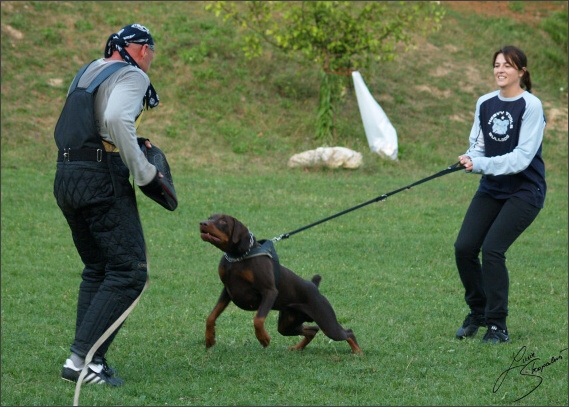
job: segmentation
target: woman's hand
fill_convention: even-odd
[[[458,157],[459,161],[459,162],[465,169],[465,170],[469,172],[473,170],[473,165],[472,161],[470,157],[466,155],[462,155]]]

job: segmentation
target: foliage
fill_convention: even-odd
[[[327,139],[332,134],[333,128],[333,119],[334,109],[333,98],[338,93],[333,91],[334,85],[334,81],[332,77],[324,72],[320,72],[321,81],[319,107],[317,114],[316,139]]]
[[[207,5],[206,9],[214,11],[218,16],[223,14],[225,20],[233,20],[243,28],[249,30],[250,34],[245,35],[245,55],[251,58],[262,55],[262,41],[296,57],[300,57],[306,64],[316,64],[327,75],[339,75],[350,76],[352,71],[367,68],[373,62],[394,60],[399,51],[396,46],[400,43],[408,45],[412,42],[412,35],[421,29],[424,35],[428,27],[435,30],[440,28],[444,13],[444,9],[434,2],[396,2],[380,1],[375,2],[319,1],[285,2],[275,1],[247,1],[244,6],[235,2],[216,1]],[[323,78],[321,84],[320,105],[318,115],[316,139],[330,136],[334,126],[332,101],[339,98],[341,87],[332,85],[332,79]]]
[[[205,7],[219,15],[223,14],[225,20],[232,19],[252,32],[245,36],[246,46],[244,50],[249,57],[259,56],[262,52],[261,40],[289,53],[301,54],[305,61],[318,64],[325,73],[349,75],[352,70],[365,69],[372,61],[393,60],[399,51],[395,48],[398,43],[411,44],[412,34],[420,29],[425,33],[427,28],[439,29],[445,10],[433,2],[360,2],[338,1],[303,2],[251,1],[245,2],[245,9],[236,2],[215,1]]]

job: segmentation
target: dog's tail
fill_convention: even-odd
[[[321,275],[317,274],[313,276],[311,281],[318,287],[322,278]]]

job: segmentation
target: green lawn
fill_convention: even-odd
[[[222,253],[199,238],[198,222],[215,212],[228,212],[244,222],[260,238],[272,238],[409,183],[409,177],[383,178],[358,172],[324,171],[306,174],[301,171],[277,171],[269,175],[241,177],[229,174],[220,177],[201,170],[188,174],[174,169],[180,202],[179,210],[169,213],[139,193],[141,214],[149,247],[151,284],[115,341],[108,355],[127,383],[121,389],[82,387],[81,404],[179,405],[507,405],[536,386],[538,379],[512,371],[498,390],[493,391],[497,379],[523,347],[540,359],[536,365],[561,354],[564,359],[542,370],[542,384],[517,405],[563,405],[567,394],[567,319],[567,189],[563,180],[551,180],[547,207],[510,250],[508,264],[511,274],[510,331],[513,343],[501,346],[482,345],[481,337],[461,342],[453,337],[466,312],[461,285],[453,263],[453,244],[464,211],[476,184],[476,177],[458,171],[302,232],[275,244],[282,263],[308,280],[315,272],[323,275],[321,290],[334,306],[341,324],[354,330],[364,355],[351,355],[348,344],[333,342],[320,333],[304,352],[288,352],[287,348],[298,340],[281,336],[276,331],[276,313],[269,314],[267,325],[273,341],[266,350],[255,339],[251,314],[231,305],[218,321],[218,344],[207,352],[204,343],[205,320],[222,289],[215,269]],[[68,229],[51,195],[52,171],[4,169],[2,176],[2,405],[60,405],[72,402],[74,387],[58,378],[72,338],[77,286],[80,279],[81,264],[73,248]],[[416,174],[418,179],[431,174]]]
[[[79,404],[90,405],[568,405],[568,297],[567,54],[536,24],[528,25],[497,16],[492,18],[449,9],[440,32],[430,34],[393,63],[382,63],[361,74],[399,133],[399,162],[386,161],[369,152],[354,93],[349,88],[337,114],[337,133],[328,145],[342,145],[362,152],[365,164],[357,170],[289,169],[285,165],[290,155],[322,145],[312,139],[318,95],[317,72],[274,53],[250,62],[241,57],[238,32],[203,10],[203,2],[2,2],[1,301],[1,405],[71,405],[76,387],[59,377],[73,339],[77,293],[82,265],[52,191],[55,163],[53,131],[69,82],[82,63],[100,57],[107,36],[132,20],[149,26],[156,35],[157,51],[150,75],[164,105],[145,114],[139,133],[161,147],[169,158],[180,203],[176,212],[167,212],[136,190],[149,253],[150,285],[115,340],[107,356],[126,383],[122,388],[83,386]],[[454,241],[480,176],[456,171],[274,243],[282,264],[308,280],[316,273],[322,274],[321,292],[330,300],[342,325],[353,329],[364,354],[353,356],[347,343],[331,342],[321,332],[302,353],[286,350],[298,340],[277,333],[277,313],[271,312],[266,322],[272,345],[264,349],[255,338],[251,314],[231,305],[217,321],[217,345],[205,351],[205,321],[222,290],[216,268],[222,253],[199,238],[198,222],[219,211],[239,218],[260,239],[269,239],[294,230],[443,170],[465,151],[477,96],[493,89],[489,60],[495,48],[510,41],[529,51],[535,92],[543,101],[548,122],[543,148],[549,186],[544,210],[507,253],[510,273],[510,344],[495,346],[481,344],[482,331],[474,340],[459,341],[453,336],[468,312],[454,261]],[[553,7],[566,8],[566,2],[546,2]],[[553,10],[544,7],[541,21]]]

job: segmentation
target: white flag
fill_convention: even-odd
[[[369,146],[372,152],[393,160],[397,159],[398,148],[397,135],[396,131],[383,110],[373,97],[366,86],[359,72],[355,71],[352,74],[357,99],[365,131]]]

